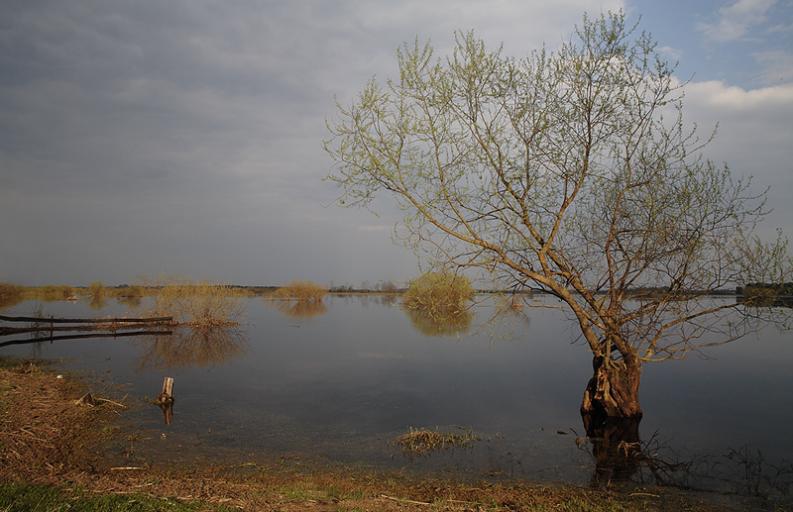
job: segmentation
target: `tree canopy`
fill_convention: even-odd
[[[617,417],[639,416],[638,391],[641,364],[680,357],[703,346],[737,339],[755,327],[760,313],[734,301],[715,301],[707,294],[751,282],[782,283],[790,278],[791,261],[784,238],[764,242],[755,236],[755,228],[765,215],[764,193],[753,192],[750,179],[735,178],[728,167],[709,161],[702,152],[714,134],[703,136],[684,120],[684,87],[649,35],[627,25],[623,13],[611,13],[594,19],[585,17],[569,39],[553,52],[542,48],[521,59],[505,56],[501,49],[490,50],[473,32],[456,34],[453,53],[437,59],[430,44],[403,45],[397,52],[399,76],[382,84],[372,79],[350,106],[340,106],[326,148],[336,162],[330,178],[342,188],[344,204],[367,204],[382,190],[394,196],[405,211],[408,239],[453,266],[484,269],[510,285],[541,290],[558,297],[568,307],[595,359],[595,373],[581,408]],[[765,312],[778,318],[780,310],[770,307]]]

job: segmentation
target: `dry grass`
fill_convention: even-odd
[[[239,319],[242,310],[238,295],[227,285],[198,282],[186,282],[173,282],[155,287],[158,291],[154,298],[151,314],[155,316],[172,316],[177,324],[191,327],[197,329],[209,329],[239,326]]]
[[[21,286],[4,283],[0,283],[0,307],[7,307],[28,300],[34,300],[47,302],[65,300],[76,296],[75,289],[71,286],[65,285]]]
[[[23,293],[23,287],[7,283],[0,283],[0,309],[12,306],[24,300]]]
[[[446,273],[429,272],[411,281],[409,286],[403,297],[403,303],[407,308],[426,312],[432,316],[450,316],[466,310],[466,304],[473,296],[474,292],[468,277]]]
[[[282,299],[288,299],[309,302],[321,302],[324,297],[328,292],[326,288],[316,283],[309,281],[292,281],[286,285],[277,289],[272,295],[273,298]]]
[[[0,406],[2,420],[0,424],[0,479],[5,480],[16,478],[34,479],[44,474],[59,474],[73,469],[92,470],[101,464],[98,447],[108,437],[110,430],[106,428],[118,407],[111,402],[100,400],[94,401],[78,399],[85,394],[83,386],[69,378],[60,378],[35,363],[25,363],[0,369]]]
[[[107,289],[101,281],[95,281],[90,284],[88,288],[88,292],[93,301],[99,302],[103,301],[107,293]]]
[[[426,454],[433,451],[437,451],[457,447],[466,447],[479,440],[479,437],[474,434],[471,429],[461,429],[457,432],[446,432],[424,428],[420,429],[415,429],[411,427],[408,432],[397,437],[395,441],[404,451],[411,454],[420,455]]]

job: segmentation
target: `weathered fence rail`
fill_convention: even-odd
[[[37,337],[26,339],[9,340],[0,342],[0,347],[17,344],[60,340],[108,337],[120,337],[150,335],[168,335],[172,332],[163,329],[174,325],[172,316],[149,317],[139,318],[66,318],[23,316],[12,316],[0,315],[0,322],[12,323],[17,322],[29,324],[24,326],[0,325],[0,337],[30,333]],[[76,334],[56,335],[56,333],[79,332],[96,331],[90,334]],[[40,336],[40,333],[47,333],[49,336]]]
[[[113,333],[102,332],[104,333],[81,334],[58,336],[52,336],[22,339],[17,339],[0,341],[0,348],[13,345],[20,345],[51,341],[71,340],[95,338],[112,338],[143,336],[164,336],[171,335],[173,331],[157,330],[139,330],[123,332]]]
[[[0,321],[13,322],[54,323],[90,323],[101,324],[124,323],[164,323],[174,321],[172,316],[140,318],[60,318],[17,316],[10,316],[0,315]]]

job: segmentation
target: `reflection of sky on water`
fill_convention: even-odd
[[[582,432],[578,406],[591,370],[591,356],[578,339],[575,326],[559,310],[523,308],[520,315],[508,315],[489,323],[495,310],[486,303],[476,308],[471,329],[454,331],[451,340],[421,332],[400,306],[369,298],[325,297],[325,314],[286,314],[255,297],[245,301],[248,312],[241,329],[244,342],[224,344],[225,351],[198,340],[87,340],[9,347],[2,354],[64,359],[64,367],[109,375],[113,381],[126,384],[133,397],[156,396],[164,375],[175,376],[175,423],[165,428],[158,408],[146,408],[130,413],[147,427],[167,430],[169,442],[186,443],[211,451],[213,446],[244,449],[246,453],[307,453],[318,457],[383,466],[521,476],[543,480],[589,481],[593,464],[588,452],[576,448],[573,435],[557,435],[557,430]],[[687,360],[645,367],[641,397],[645,415],[640,427],[643,439],[655,432],[680,455],[724,455],[729,449],[748,445],[761,450],[769,461],[793,458],[793,440],[788,431],[793,419],[793,348],[785,334],[769,329],[742,341],[708,351],[707,357],[693,353]],[[473,448],[410,461],[401,456],[389,442],[409,427],[469,426],[484,439]],[[45,315],[92,316],[88,303],[44,303]],[[125,306],[110,300],[103,314],[124,313]],[[26,302],[9,310],[29,314],[35,305]],[[533,299],[551,304],[554,299],[542,297]]]

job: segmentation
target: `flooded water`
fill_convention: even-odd
[[[590,483],[598,464],[584,436],[578,406],[591,372],[591,355],[579,339],[576,327],[560,309],[532,308],[492,321],[494,300],[484,297],[470,316],[454,325],[438,325],[407,312],[384,296],[327,297],[323,305],[276,303],[258,298],[243,299],[246,311],[240,331],[209,338],[188,332],[158,337],[74,340],[0,347],[0,355],[54,359],[66,370],[80,370],[121,385],[142,404],[127,415],[135,426],[145,431],[139,450],[154,457],[163,446],[179,447],[180,457],[236,457],[241,460],[293,457],[464,478],[518,478],[532,481]],[[691,355],[688,359],[644,367],[641,395],[645,415],[639,426],[648,464],[631,473],[636,480],[668,477],[674,484],[733,492],[789,492],[793,473],[793,343],[789,334],[771,327],[738,342]],[[415,426],[446,430],[471,429],[480,439],[470,447],[417,456],[403,453],[393,440]],[[45,315],[66,316],[143,315],[115,302],[99,310],[81,302],[41,304]],[[143,401],[158,394],[164,376],[174,377],[176,401],[171,425],[164,425],[162,410]],[[31,314],[38,305],[23,302],[3,314]],[[556,306],[555,298],[540,296],[531,300],[545,306]]]

